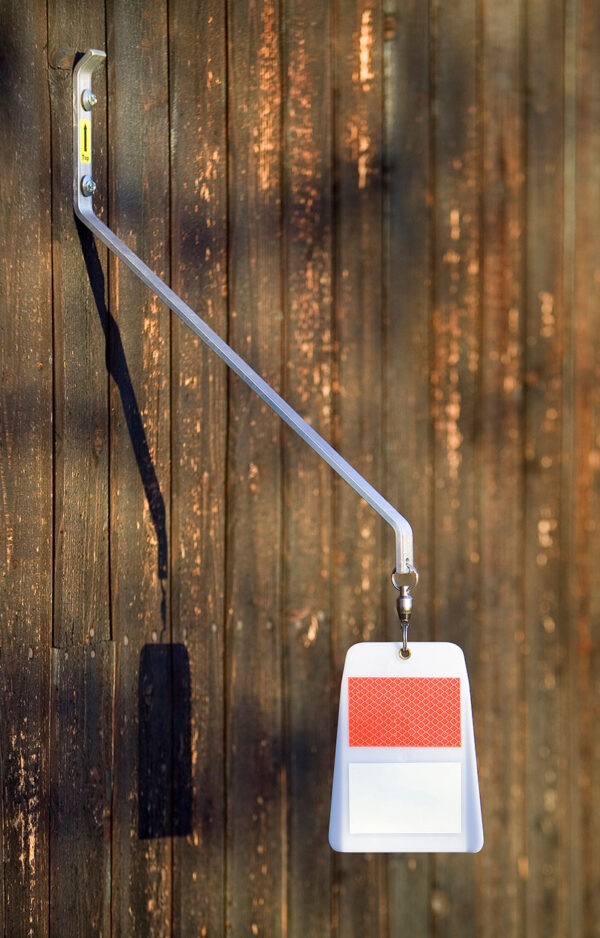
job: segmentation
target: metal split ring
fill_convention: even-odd
[[[417,570],[411,563],[407,561],[408,572],[402,573],[398,573],[394,567],[394,569],[391,575],[391,581],[393,586],[399,591],[406,587],[410,591],[417,587],[419,580],[419,575]]]

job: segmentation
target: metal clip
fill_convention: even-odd
[[[407,564],[409,570],[409,574],[397,574],[396,570],[392,574],[392,582],[394,586],[399,592],[396,603],[397,610],[403,634],[400,656],[404,659],[409,658],[411,654],[407,642],[408,629],[412,613],[413,603],[411,591],[418,583],[418,574],[415,568],[411,564]],[[407,578],[410,578],[410,582],[406,582]]]

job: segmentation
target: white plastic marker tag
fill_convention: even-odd
[[[439,642],[410,644],[411,658],[400,658],[401,643],[367,643],[354,644],[347,653],[341,688],[329,836],[331,847],[340,852],[478,852],[484,843],[469,684],[463,652],[457,645]]]

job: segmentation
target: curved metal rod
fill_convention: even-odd
[[[322,437],[254,370],[123,242],[94,214],[92,198],[95,187],[91,174],[91,115],[95,98],[91,93],[91,75],[107,56],[103,51],[87,50],[74,69],[73,101],[74,193],[74,208],[79,219],[120,259],[175,313],[320,456],[361,496],[387,521],[394,531],[396,544],[396,569],[399,574],[413,574],[413,545],[412,530],[407,520]]]

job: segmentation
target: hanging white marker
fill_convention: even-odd
[[[340,852],[478,852],[484,844],[469,684],[463,652],[457,645],[439,642],[410,644],[410,657],[402,657],[402,643],[362,643],[352,646],[347,653],[341,688],[329,836],[331,847]]]

